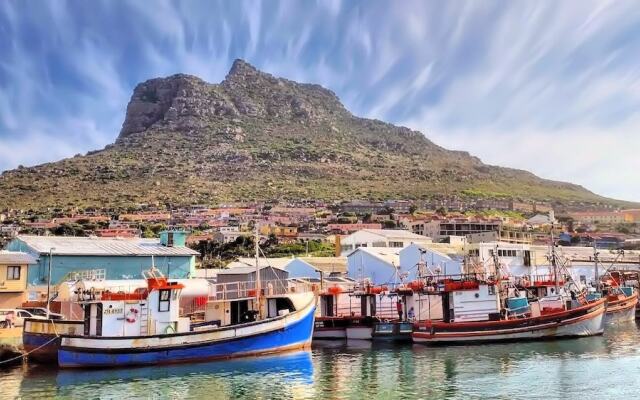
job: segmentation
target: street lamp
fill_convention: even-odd
[[[52,260],[53,252],[55,249],[53,246],[49,251],[48,270],[47,291],[47,308],[46,306],[47,313],[46,315],[47,319],[50,319],[50,289],[52,270]]]

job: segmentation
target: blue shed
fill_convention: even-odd
[[[21,235],[9,242],[7,250],[27,252],[37,259],[37,264],[29,267],[27,278],[27,285],[37,285],[46,284],[48,277],[49,260],[51,256],[51,267],[52,283],[57,283],[71,272],[94,270],[104,270],[104,279],[141,279],[143,271],[154,265],[166,275],[173,278],[187,278],[195,274],[195,258],[199,253],[184,246],[185,232],[163,232],[160,239],[79,237],[31,236]]]

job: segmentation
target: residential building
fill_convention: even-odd
[[[0,309],[5,308],[15,308],[20,306],[27,301],[27,296],[26,292],[27,286],[27,274],[29,265],[34,265],[38,262],[32,255],[22,252],[0,251]]]
[[[171,213],[136,213],[134,214],[121,214],[118,219],[122,221],[139,222],[166,222],[171,220]]]
[[[612,211],[590,211],[588,212],[577,212],[569,213],[569,215],[575,222],[585,224],[593,224],[597,223],[608,224],[615,224],[629,222],[633,222],[634,218],[632,213]]]
[[[384,204],[376,202],[362,201],[356,201],[345,203],[340,204],[339,207],[342,212],[351,212],[357,214],[376,214],[386,208]]]
[[[345,255],[360,247],[381,247],[402,248],[414,243],[420,243],[424,244],[432,242],[430,238],[425,236],[415,234],[405,230],[363,229],[342,238],[340,242],[342,255]]]
[[[499,231],[502,226],[502,221],[498,219],[490,220],[463,218],[450,218],[446,219],[435,219],[424,224],[423,228],[423,235],[431,237],[435,240],[438,241],[448,236],[464,236],[476,233],[492,231]]]
[[[506,230],[496,231],[482,232],[466,235],[466,242],[470,244],[489,242],[496,242],[515,243],[530,244],[534,241],[530,232]]]
[[[135,228],[107,228],[103,229],[96,229],[95,234],[99,237],[107,237],[111,238],[118,237],[126,237],[130,238],[135,237],[139,237],[141,233],[139,229]]]
[[[260,234],[267,236],[271,235],[275,235],[276,237],[289,238],[296,238],[298,233],[298,228],[294,226],[289,226],[267,225],[263,225],[259,228]]]
[[[234,231],[229,231],[213,232],[213,240],[222,243],[229,243],[234,242],[240,237],[252,236],[254,234],[251,232],[241,232],[238,230]]]

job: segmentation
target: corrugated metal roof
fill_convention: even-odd
[[[347,273],[347,257],[299,257],[298,259],[310,265],[317,270],[326,273]]]
[[[400,260],[399,253],[399,249],[395,248],[381,247],[360,247],[348,253],[347,257],[350,257],[354,254],[360,251],[365,252],[389,264],[398,265]]]
[[[34,257],[27,253],[1,250],[0,253],[0,264],[16,264],[20,265],[29,264],[37,264],[37,260]]]
[[[423,240],[425,241],[431,239],[425,236],[419,235],[409,231],[405,230],[381,229],[363,229],[363,231],[379,235],[389,239],[398,238],[406,239]]]
[[[261,267],[270,266],[274,268],[284,269],[287,264],[291,262],[294,258],[283,257],[278,258],[259,258],[259,264]],[[228,268],[251,267],[255,269],[255,258],[240,258],[236,261],[232,262],[227,265],[227,269]]]
[[[198,252],[187,247],[168,247],[161,245],[158,239],[126,238],[71,237],[49,236],[34,236],[20,235],[16,238],[25,243],[28,247],[41,254],[49,253],[50,249],[54,248],[53,255],[60,255],[131,256],[198,256]]]
[[[218,275],[225,275],[246,274],[250,274],[256,271],[255,266],[251,267],[252,266],[234,266],[236,267],[226,269],[222,269],[217,272]],[[284,271],[284,269],[273,266],[270,267],[265,265],[263,267],[261,264],[260,268],[261,270],[273,268],[279,270]],[[263,276],[262,272],[260,275]]]

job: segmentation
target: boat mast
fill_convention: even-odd
[[[596,291],[598,292],[600,291],[600,287],[598,265],[598,258],[599,252],[598,254],[597,249],[595,243],[593,248],[594,250],[594,258],[595,270],[594,279],[595,277]]]
[[[261,282],[259,262],[259,239],[258,224],[255,224],[255,236],[254,240],[255,254],[256,276],[256,282],[255,286],[256,294],[256,301],[258,309],[258,312],[260,312],[260,302]]]
[[[555,246],[555,242],[553,228],[553,223],[552,221],[550,233],[551,239],[551,261],[553,269],[555,288],[555,294],[558,295],[559,293],[559,280],[557,264],[557,260]]]

